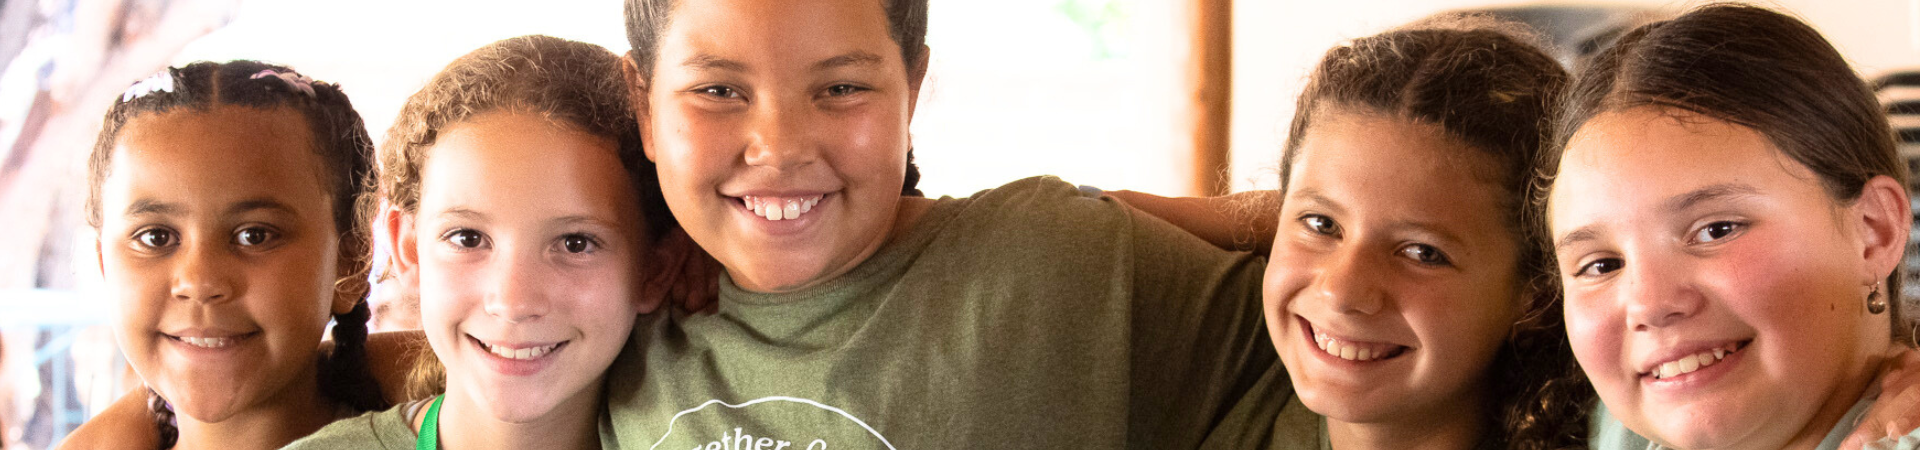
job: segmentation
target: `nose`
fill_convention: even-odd
[[[1312,292],[1335,312],[1342,314],[1371,315],[1381,312],[1386,304],[1382,291],[1378,287],[1378,280],[1383,274],[1371,266],[1371,259],[1358,248],[1344,248],[1324,259],[1313,283]]]
[[[1624,285],[1618,292],[1625,307],[1629,330],[1642,331],[1671,326],[1692,317],[1700,311],[1705,303],[1704,294],[1685,277],[1686,270],[1671,263],[1643,258],[1636,264],[1629,262],[1621,269],[1625,278],[1620,280]]]
[[[173,299],[203,303],[216,303],[230,300],[237,295],[233,271],[238,263],[223,245],[212,244],[182,245],[179,262],[176,266],[170,289]]]
[[[807,165],[818,160],[820,154],[809,134],[814,127],[811,109],[804,102],[770,99],[755,106],[753,116],[749,121],[749,137],[745,154],[745,161],[748,165],[785,170]]]
[[[521,323],[535,320],[550,313],[551,304],[546,287],[550,278],[545,276],[542,264],[537,255],[516,256],[494,260],[498,266],[490,272],[492,288],[487,292],[483,307],[486,314],[512,323]]]

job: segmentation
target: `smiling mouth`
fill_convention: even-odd
[[[751,196],[737,197],[743,207],[755,215],[770,221],[792,220],[810,212],[826,195],[822,194],[813,196],[793,197]]]
[[[499,357],[512,360],[531,360],[543,357],[564,346],[568,342],[566,341],[548,345],[518,348],[512,348],[505,345],[496,345],[487,343],[471,336],[467,337],[480,346],[485,351]]]
[[[1299,318],[1319,350],[1331,356],[1344,360],[1356,362],[1369,362],[1385,360],[1395,358],[1405,353],[1409,347],[1394,344],[1345,340],[1315,330],[1312,324],[1303,318]]]
[[[169,339],[195,347],[207,349],[218,349],[232,346],[247,338],[252,337],[259,332],[238,335],[221,337],[200,337],[178,336],[162,333],[161,335]]]
[[[1680,357],[1671,361],[1664,362],[1656,366],[1653,370],[1639,374],[1643,378],[1650,377],[1654,380],[1663,380],[1687,374],[1709,367],[1742,350],[1750,341],[1742,341],[1725,344],[1715,348]]]

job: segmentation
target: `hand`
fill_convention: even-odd
[[[719,276],[724,267],[695,242],[681,229],[675,228],[662,237],[655,245],[651,258],[643,263],[650,267],[642,305],[658,305],[665,301],[684,311],[693,312],[716,313],[718,308]]]
[[[1878,378],[1880,396],[1858,422],[1858,426],[1839,447],[1843,450],[1859,450],[1868,444],[1887,438],[1897,439],[1906,435],[1920,425],[1920,350],[1903,348],[1885,363]]]

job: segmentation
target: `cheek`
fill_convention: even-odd
[[[844,156],[832,161],[835,166],[843,168],[840,172],[852,178],[867,175],[880,180],[903,179],[906,155],[908,149],[906,123],[890,111],[875,110],[864,110],[857,114],[830,115],[820,129],[835,131],[828,136],[825,144],[830,148],[843,148],[851,151],[829,153]]]
[[[1568,292],[1565,301],[1564,315],[1571,348],[1579,363],[1597,383],[1604,377],[1592,377],[1596,370],[1613,368],[1621,345],[1622,323],[1613,319],[1615,312],[1592,294]]]
[[[1311,283],[1313,258],[1296,252],[1289,251],[1283,246],[1277,244],[1263,278],[1263,302],[1269,320],[1283,326],[1290,326],[1291,322],[1279,322],[1282,318],[1288,314],[1286,310],[1300,291]]]
[[[461,268],[439,261],[423,261],[419,269],[418,293],[420,322],[430,336],[452,329],[468,311],[479,306],[469,299],[478,299],[477,285],[460,281],[476,279],[478,277],[467,277]],[[423,254],[423,259],[432,257]]]

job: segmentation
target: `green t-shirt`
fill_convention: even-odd
[[[414,450],[418,435],[411,423],[411,418],[431,400],[429,399],[400,404],[388,410],[370,412],[354,417],[336,421],[308,436],[290,444],[283,450],[357,450],[370,449],[393,450]]]
[[[1590,422],[1592,429],[1590,439],[1594,450],[1672,450],[1672,448],[1655,443],[1629,429],[1609,412],[1603,404],[1597,404]],[[1856,429],[1867,411],[1878,398],[1878,388],[1874,388],[1854,405],[1817,445],[1815,450],[1837,450],[1845,439]],[[1865,450],[1920,450],[1920,429],[1916,429],[1903,436],[1896,438],[1884,438],[1863,445]]]
[[[1259,297],[1264,261],[1248,254],[1223,251],[1181,230],[1110,199],[1090,197],[1054,177],[1024,179],[965,199],[941,198],[913,225],[845,275],[799,292],[767,294],[744,291],[723,277],[720,311],[713,315],[659,314],[641,319],[609,377],[609,413],[602,425],[603,442],[609,449],[740,450],[1011,448],[1193,448],[1259,378],[1279,367],[1262,319]]]

